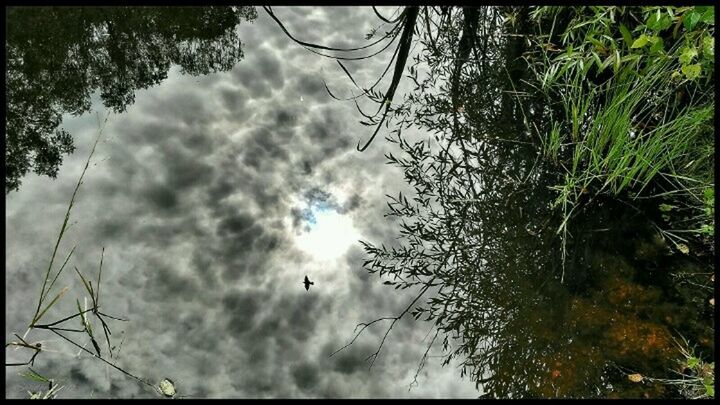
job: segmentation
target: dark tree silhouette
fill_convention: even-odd
[[[390,29],[377,40],[367,45],[353,48],[339,48],[305,42],[294,37],[287,29],[269,7],[264,7],[268,14],[275,20],[286,35],[295,42],[312,52],[322,56],[335,59],[357,89],[361,91],[359,95],[350,97],[344,100],[356,100],[361,97],[365,97],[378,105],[378,110],[372,115],[365,114],[356,102],[357,110],[368,120],[362,123],[369,126],[375,126],[375,130],[362,147],[359,141],[356,149],[363,151],[367,149],[379,132],[383,124],[393,111],[392,104],[409,55],[418,16],[420,11],[419,7],[405,7],[396,18],[390,20],[381,15],[374,6],[373,10],[382,22],[391,25]],[[369,87],[364,87],[359,85],[348,70],[340,61],[345,60],[352,60],[357,61],[371,58],[387,50],[399,36],[400,37],[397,47],[386,68],[375,83]],[[394,63],[392,80],[384,93],[375,90]],[[353,55],[353,52],[366,51],[383,42],[387,43],[378,50],[367,55]],[[334,95],[326,85],[327,90],[330,96],[338,100],[343,100]],[[371,39],[376,32],[370,32],[366,38]],[[320,51],[330,51],[330,54]]]
[[[445,364],[455,357],[460,357],[463,374],[470,373],[475,381],[496,393],[502,391],[487,383],[496,382],[498,387],[507,382],[503,379],[486,380],[484,376],[498,360],[497,355],[516,339],[523,339],[524,319],[521,314],[523,297],[531,297],[540,283],[553,278],[555,267],[554,233],[520,227],[518,215],[538,218],[538,225],[550,222],[552,211],[539,203],[549,199],[548,178],[535,171],[534,135],[529,133],[523,123],[524,113],[531,119],[530,105],[538,106],[539,100],[529,98],[517,104],[517,97],[505,97],[523,77],[508,77],[507,65],[518,57],[519,40],[489,34],[499,26],[499,9],[467,7],[447,10],[426,25],[437,27],[424,34],[422,41],[426,45],[410,68],[410,78],[417,86],[395,110],[395,128],[387,140],[398,145],[404,155],[387,154],[388,162],[403,168],[406,180],[415,190],[414,196],[400,195],[389,200],[390,215],[398,218],[403,244],[391,247],[363,243],[370,258],[364,263],[367,271],[389,279],[385,283],[398,289],[419,288],[418,293],[399,315],[363,323],[351,342],[370,325],[384,321],[390,323],[377,350],[368,357],[372,366],[393,326],[406,315],[435,323],[435,333],[418,368],[419,373],[434,342],[440,336],[445,352]],[[402,129],[415,126],[435,136],[410,143],[402,134]],[[515,293],[498,286],[495,296],[487,293],[496,284],[516,287]],[[531,357],[531,352],[518,353]]]
[[[626,349],[605,335],[621,310],[606,301],[606,276],[616,283],[628,283],[627,268],[620,263],[609,273],[598,262],[605,249],[612,252],[623,235],[641,228],[634,214],[618,204],[611,211],[588,203],[574,220],[566,258],[561,257],[561,240],[557,233],[562,216],[547,204],[557,195],[550,187],[560,182],[559,175],[540,158],[538,135],[547,133],[548,114],[554,114],[553,106],[533,85],[524,55],[527,38],[532,34],[527,8],[493,7],[464,7],[444,8],[420,7],[417,12],[414,40],[421,45],[404,77],[416,86],[381,119],[392,123],[387,140],[399,147],[401,154],[387,153],[387,162],[401,168],[413,192],[390,197],[387,216],[396,217],[399,228],[398,244],[387,246],[363,242],[368,258],[364,263],[366,270],[383,278],[385,284],[400,290],[413,289],[417,291],[395,316],[386,316],[358,324],[349,342],[330,356],[350,347],[364,331],[380,324],[387,326],[376,350],[365,358],[372,368],[395,325],[407,315],[433,324],[426,351],[420,360],[414,384],[436,341],[442,348],[443,365],[456,359],[463,375],[468,375],[490,397],[596,396],[609,380],[621,385],[626,377],[606,371],[613,363],[649,366],[649,357],[629,355]],[[622,321],[656,330],[661,335],[668,330],[663,326],[643,324],[643,308],[622,316]],[[412,136],[404,133],[408,127],[416,130]],[[363,91],[372,101],[375,92]]]
[[[183,73],[198,75],[229,69],[243,57],[242,44],[234,27],[241,21],[256,19],[256,10],[252,7],[13,7],[6,10],[6,185],[6,193],[19,188],[23,176],[31,170],[41,175],[55,177],[64,155],[74,151],[72,136],[60,126],[63,113],[78,115],[90,110],[90,96],[98,89],[104,105],[116,112],[122,112],[133,102],[135,91],[161,83],[172,65],[179,65]]]

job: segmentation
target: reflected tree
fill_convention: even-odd
[[[395,128],[387,139],[401,148],[402,156],[387,155],[389,162],[401,168],[414,191],[412,196],[400,194],[390,200],[388,216],[398,217],[403,245],[391,247],[363,243],[370,258],[364,263],[368,271],[388,279],[385,283],[398,289],[419,288],[417,295],[399,316],[379,319],[364,325],[358,334],[374,323],[384,321],[390,323],[377,351],[367,358],[373,364],[394,324],[406,314],[435,324],[435,333],[420,364],[421,369],[432,345],[439,337],[444,350],[445,364],[455,357],[461,360],[463,374],[468,374],[487,391],[504,396],[514,389],[507,378],[494,378],[503,354],[514,353],[513,360],[530,373],[535,345],[526,342],[532,324],[528,313],[538,310],[526,302],[541,299],[538,286],[551,286],[558,266],[554,234],[541,227],[552,219],[552,211],[540,202],[549,200],[549,175],[534,168],[539,164],[531,133],[524,123],[542,112],[541,99],[528,97],[519,102],[514,83],[521,83],[523,69],[511,68],[522,53],[522,41],[512,36],[491,35],[501,28],[500,8],[467,7],[447,10],[427,25],[438,27],[422,37],[425,45],[410,67],[410,78],[417,85],[403,102],[394,107]],[[402,132],[412,126],[434,135],[430,139],[409,140]],[[516,381],[523,381],[521,375],[514,375]],[[534,223],[536,228],[520,225]],[[539,221],[522,221],[534,217]]]
[[[60,126],[63,114],[79,115],[90,110],[92,93],[98,90],[105,106],[116,112],[122,112],[133,102],[135,91],[155,85],[165,79],[171,65],[179,65],[183,73],[200,75],[229,69],[243,57],[242,46],[235,26],[242,21],[255,19],[257,14],[253,7],[13,7],[6,10],[6,193],[19,188],[22,177],[31,171],[55,178],[64,155],[74,151],[72,136]]]
[[[321,56],[335,59],[341,68],[345,72],[360,94],[348,98],[342,99],[334,95],[326,85],[325,86],[330,96],[337,100],[353,100],[360,114],[368,120],[362,123],[369,126],[375,126],[375,130],[367,141],[362,146],[360,141],[357,146],[358,151],[363,151],[367,149],[381,129],[382,125],[393,111],[392,104],[408,58],[413,40],[419,13],[419,7],[405,7],[399,12],[397,17],[386,18],[373,6],[374,12],[384,25],[389,24],[390,28],[377,39],[368,45],[351,48],[341,48],[315,44],[300,40],[291,34],[278,17],[274,13],[270,7],[264,7],[265,11],[272,17],[288,37],[308,50]],[[391,47],[397,38],[398,43],[393,54],[386,67],[378,79],[369,87],[360,86],[353,77],[349,71],[341,61],[359,61],[371,58],[382,53]],[[366,98],[379,106],[374,114],[367,114],[361,109],[356,100],[362,97]],[[376,90],[389,71],[393,66],[393,73],[391,81],[384,92]],[[379,29],[375,29],[365,37],[369,40],[376,36]],[[377,46],[383,46],[376,51],[371,50]],[[357,52],[370,53],[363,55]]]
[[[488,397],[603,396],[611,385],[628,384],[622,373],[613,373],[617,364],[665,372],[672,325],[647,321],[657,315],[658,292],[633,283],[633,268],[619,258],[608,265],[600,260],[621,256],[616,243],[643,228],[635,213],[601,200],[586,204],[573,221],[570,240],[564,248],[557,233],[563,218],[547,204],[557,195],[550,187],[559,182],[559,175],[541,159],[538,135],[549,132],[547,116],[554,112],[544,96],[534,88],[524,59],[530,27],[527,8],[501,7],[416,8],[415,19],[409,19],[409,7],[399,13],[397,32],[410,30],[406,24],[414,23],[412,42],[420,45],[418,53],[405,55],[409,66],[405,80],[412,80],[414,87],[402,100],[388,107],[389,114],[367,124],[376,126],[373,138],[384,120],[393,121],[386,139],[397,146],[401,153],[387,153],[388,162],[400,168],[413,192],[390,197],[388,216],[397,218],[399,244],[388,246],[362,242],[368,257],[363,266],[394,289],[417,291],[399,313],[359,324],[348,343],[330,356],[350,347],[364,331],[382,325],[386,327],[376,350],[366,357],[372,368],[396,323],[408,316],[433,324],[426,351],[420,360],[414,383],[434,346],[442,346],[443,365],[454,360]],[[365,95],[382,106],[385,97],[356,84],[349,71],[341,64],[351,81],[363,92],[350,101]],[[639,305],[631,308],[618,306],[628,291]],[[405,66],[405,62],[391,61],[388,66]],[[667,315],[679,309],[669,304]],[[378,116],[361,112],[366,119]]]

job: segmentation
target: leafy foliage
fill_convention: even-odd
[[[158,84],[167,77],[167,72],[173,64],[179,65],[184,73],[197,75],[229,69],[243,57],[241,43],[234,28],[240,21],[257,18],[253,7],[186,7],[182,8],[150,7],[137,8],[125,7],[10,7],[6,15],[6,81],[7,97],[6,120],[6,193],[19,188],[23,176],[31,170],[41,175],[56,177],[63,156],[74,150],[71,134],[59,127],[64,113],[78,115],[89,111],[92,92],[99,90],[103,104],[116,112],[123,112],[134,100],[134,91]]]
[[[419,364],[416,379],[436,341],[443,347],[443,365],[453,360],[487,395],[500,397],[595,396],[608,384],[631,384],[623,374],[621,381],[606,370],[610,361],[628,361],[650,368],[649,358],[631,353],[636,347],[627,347],[630,333],[638,346],[648,339],[667,343],[670,335],[665,325],[645,322],[645,309],[610,308],[606,314],[597,305],[615,289],[638,288],[610,276],[593,251],[622,239],[626,232],[637,232],[638,224],[627,220],[638,215],[613,198],[654,188],[659,173],[677,180],[679,167],[693,166],[697,143],[706,139],[713,116],[708,92],[698,92],[701,78],[673,78],[672,71],[680,68],[677,58],[664,50],[670,43],[636,29],[643,11],[608,7],[584,8],[540,8],[528,16],[528,8],[427,8],[420,9],[417,40],[421,46],[405,76],[415,84],[402,103],[394,104],[388,141],[401,151],[386,154],[389,163],[400,168],[412,192],[388,196],[388,214],[399,227],[398,243],[388,246],[362,242],[368,257],[363,266],[392,289],[417,291],[400,314],[360,324],[350,346],[364,330],[384,321],[390,322],[378,349],[366,359],[374,362],[394,324],[406,314],[434,325],[434,333]],[[654,357],[655,364],[669,361],[666,344]],[[689,97],[668,105],[681,86]],[[667,21],[651,21],[653,29],[666,29]],[[619,263],[612,263],[613,271],[631,272]],[[554,13],[537,28],[529,24]],[[568,27],[543,36],[548,27]],[[599,29],[589,38],[584,32]],[[665,116],[655,114],[665,106]],[[592,303],[581,304],[592,294]]]
[[[573,7],[561,8],[541,7],[534,10],[532,15],[538,26],[534,49],[526,57],[535,71],[541,88],[547,95],[555,111],[552,128],[544,145],[544,153],[567,173],[566,182],[557,189],[571,192],[558,194],[558,204],[573,208],[577,203],[575,187],[597,194],[607,193],[619,198],[667,197],[667,202],[685,209],[662,213],[664,219],[688,209],[703,213],[703,190],[713,188],[714,134],[714,7]],[[662,230],[676,245],[687,240],[676,234],[690,230],[706,235],[711,232],[712,217],[695,215],[684,219],[674,218],[673,230]],[[572,210],[564,210],[565,217],[569,217]]]

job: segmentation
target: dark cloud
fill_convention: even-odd
[[[165,185],[149,187],[144,196],[154,207],[161,211],[167,211],[174,210],[178,205],[178,199],[175,190]],[[113,232],[112,226],[108,231]]]
[[[241,91],[236,88],[228,86],[220,90],[220,94],[222,98],[223,104],[230,114],[236,115],[236,117],[240,114],[244,114],[246,110],[247,98],[245,94]]]
[[[368,363],[366,359],[369,353],[373,353],[377,348],[375,346],[365,343],[352,347],[348,350],[343,351],[334,356],[335,360],[330,365],[334,371],[347,375],[355,373],[359,371],[366,371],[368,367]],[[338,350],[333,345],[328,346],[328,350]]]
[[[233,291],[225,295],[222,301],[223,308],[229,318],[227,328],[233,335],[240,334],[253,329],[255,317],[260,305],[258,301],[258,297],[251,292]]]
[[[284,161],[288,159],[288,152],[282,144],[282,134],[271,130],[267,128],[261,128],[250,135],[245,145],[243,163],[248,166],[253,168],[258,171],[263,169],[268,166],[274,164],[278,161]]]
[[[239,63],[232,71],[235,82],[243,85],[249,92],[250,97],[254,99],[259,99],[266,98],[272,95],[273,89],[282,88],[284,84],[283,65],[282,61],[275,57],[272,52],[259,52],[252,55],[248,54],[248,58],[243,63]]]
[[[200,294],[199,286],[197,282],[194,278],[180,274],[177,270],[162,263],[157,262],[152,264],[145,270],[149,273],[145,290],[146,294],[146,299],[150,301],[177,301]]]
[[[296,384],[300,389],[305,390],[315,387],[319,379],[318,375],[320,371],[318,367],[314,364],[306,362],[304,362],[294,367],[293,366],[292,375],[294,380]]]
[[[75,383],[80,384],[86,384],[90,382],[90,380],[85,376],[84,372],[79,366],[75,365],[75,366],[71,367],[69,372],[70,376],[70,377]]]
[[[303,100],[319,102],[326,102],[332,99],[325,88],[321,77],[305,73],[299,72],[299,73],[294,80],[294,91],[301,96]]]
[[[360,207],[364,201],[363,197],[359,194],[355,193],[343,204],[343,206],[337,211],[343,213],[347,213],[352,211]]]
[[[89,272],[97,268],[101,247],[106,247],[103,269],[103,304],[110,312],[128,317],[130,322],[113,324],[114,336],[126,338],[119,361],[124,368],[156,382],[170,376],[177,384],[179,392],[197,397],[342,397],[473,396],[476,392],[471,382],[461,383],[455,369],[428,362],[427,386],[408,393],[406,385],[423,352],[428,325],[403,322],[394,328],[372,373],[363,359],[373,352],[385,331],[383,324],[368,330],[356,344],[331,359],[329,354],[349,341],[355,324],[398,313],[414,292],[392,293],[383,287],[379,278],[362,270],[363,248],[355,245],[336,261],[319,261],[297,247],[296,239],[308,231],[314,210],[322,209],[342,213],[365,239],[392,244],[397,228],[384,217],[386,193],[400,189],[403,177],[386,166],[383,155],[390,148],[378,138],[370,151],[357,153],[354,144],[369,135],[351,103],[340,103],[327,97],[321,78],[346,93],[349,80],[333,61],[316,56],[292,43],[261,9],[256,22],[239,26],[246,57],[230,71],[201,77],[182,76],[174,68],[164,84],[138,92],[135,103],[123,115],[111,116],[73,210],[72,225],[58,255],[77,245],[71,264]],[[36,304],[33,293],[41,281],[61,221],[97,128],[95,116],[65,117],[63,124],[74,136],[78,150],[64,162],[57,180],[29,177],[19,192],[7,195],[6,337],[27,327],[27,309]],[[57,341],[47,343],[60,353],[45,353],[44,370],[69,384],[61,397],[151,397],[153,393],[104,365]],[[370,8],[277,8],[277,14],[299,38],[334,45],[358,45],[377,20]],[[369,82],[385,67],[380,59],[350,65],[358,81]],[[25,396],[18,375],[6,374],[6,397]],[[308,273],[317,284],[306,292],[300,281]],[[72,294],[82,296],[75,279]]]

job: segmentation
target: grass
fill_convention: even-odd
[[[564,120],[556,120],[543,149],[546,156],[559,163],[578,187],[587,188],[594,183],[599,187],[598,192],[607,191],[616,196],[629,189],[637,190],[638,194],[642,192],[658,173],[676,177],[680,176],[675,167],[686,165],[691,151],[704,134],[705,127],[712,122],[714,116],[713,105],[692,105],[676,111],[665,111],[663,116],[656,116],[658,106],[664,104],[670,109],[675,109],[671,100],[677,86],[673,86],[666,73],[666,65],[654,65],[642,76],[638,75],[634,64],[621,68],[618,75],[604,85],[587,89],[587,84],[582,84],[582,73],[578,71],[567,81],[557,85],[566,115]]]
[[[563,181],[552,188],[558,193],[552,205],[563,213],[557,233],[560,237],[564,279],[568,227],[576,210],[600,195],[612,196],[639,211],[631,202],[635,200],[653,200],[658,208],[657,212],[643,212],[664,239],[669,240],[678,252],[687,255],[703,250],[714,255],[714,124],[714,11],[707,7],[588,7],[554,8],[540,7],[531,15],[538,23],[538,35],[534,38],[536,46],[525,57],[535,76],[535,85],[546,97],[553,112],[548,132],[540,135],[543,156],[563,173]],[[672,371],[679,377],[667,379],[645,377],[637,373],[628,375],[631,382],[652,381],[676,387],[684,398],[714,398],[714,362],[705,363],[684,338],[677,342],[680,353],[680,371]]]
[[[635,373],[628,375],[629,380],[636,383],[647,381],[675,387],[682,397],[689,399],[710,399],[714,398],[714,362],[706,363],[701,357],[696,355],[694,348],[690,346],[687,340],[682,336],[681,341],[675,340],[680,353],[677,370],[669,370],[678,377],[672,378],[654,378]]]
[[[675,15],[670,7],[667,16],[655,8],[645,10],[649,15],[647,25],[638,25],[632,32],[643,32],[643,39],[633,41],[631,32],[621,21],[624,14],[637,20],[638,12],[612,7],[570,8],[572,17],[565,30],[558,33],[559,19],[564,9],[542,7],[533,14],[534,19],[553,18],[548,32],[540,28],[535,47],[526,57],[536,76],[536,87],[544,93],[556,110],[548,133],[540,137],[544,157],[557,165],[564,174],[564,183],[553,188],[559,193],[553,205],[562,209],[563,219],[557,233],[562,237],[562,252],[564,258],[568,224],[577,206],[600,194],[631,200],[648,197],[648,191],[661,189],[657,205],[671,203],[680,209],[664,214],[668,219],[659,230],[682,251],[686,250],[684,232],[702,237],[708,249],[712,249],[714,230],[714,128],[714,93],[710,81],[715,64],[703,55],[702,64],[694,59],[698,54],[694,44],[707,44],[708,34],[714,33],[710,21],[686,32],[668,47],[663,47],[662,32],[651,35],[649,28],[660,30],[669,28],[657,22],[659,17],[671,22],[671,17],[682,23],[683,17],[700,16],[693,8],[681,8]],[[549,42],[552,37],[563,42],[564,50]],[[692,75],[679,73],[692,63]],[[661,45],[640,49],[647,41]],[[703,69],[706,79],[695,75],[697,69]],[[608,54],[604,62],[598,52]],[[708,47],[707,55],[712,55],[712,47]],[[615,45],[625,42],[624,49]],[[620,25],[620,33],[612,27]]]
[[[125,319],[102,312],[100,305],[100,290],[105,247],[102,248],[97,277],[94,285],[92,279],[83,275],[76,266],[74,269],[91,301],[91,306],[87,306],[87,296],[83,298],[86,303],[83,309],[80,304],[80,298],[76,299],[77,312],[70,313],[53,322],[39,323],[66,294],[71,287],[66,286],[57,291],[54,287],[68,264],[76,248],[72,248],[58,270],[54,272],[53,268],[59,247],[66,233],[74,204],[85,175],[107,122],[107,116],[100,128],[71,197],[43,279],[37,305],[24,335],[14,334],[18,341],[12,341],[6,344],[6,349],[9,347],[22,348],[33,351],[28,362],[6,363],[7,366],[33,366],[39,354],[48,350],[39,343],[29,343],[27,339],[29,332],[34,330],[50,332],[84,352],[159,393],[158,387],[120,367],[111,361],[114,355],[111,340],[112,333],[109,324],[113,321],[126,321]],[[20,375],[31,380],[50,384],[47,392],[29,392],[31,398],[40,399],[54,398],[62,387],[54,384],[54,380],[44,377],[29,367],[28,371]],[[93,318],[100,322],[109,357],[103,354],[103,350],[98,340],[98,328],[93,327]],[[95,352],[86,349],[80,339],[86,335]],[[81,329],[70,327],[67,322],[80,318]]]
[[[28,391],[29,399],[55,399],[58,393],[64,386],[59,385],[55,384],[54,380],[43,376],[31,368],[28,368],[28,371],[19,375],[29,380],[48,384],[48,389],[45,393],[41,390],[36,392]]]

